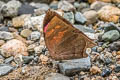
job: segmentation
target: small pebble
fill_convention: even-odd
[[[109,76],[111,74],[111,70],[109,69],[103,69],[101,75],[103,77]]]

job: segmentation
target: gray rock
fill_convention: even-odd
[[[31,3],[30,5],[35,7],[39,9],[41,9],[46,11],[50,8],[49,7],[47,4],[43,3]]]
[[[48,74],[45,80],[70,80],[70,78],[61,74],[57,73],[51,73],[49,74]]]
[[[86,32],[93,33],[95,32],[93,29],[82,25],[74,25],[74,27],[78,29],[84,33]]]
[[[75,7],[70,3],[66,1],[60,1],[58,4],[58,8],[64,11],[70,11],[75,10]]]
[[[0,31],[9,31],[8,27],[4,26],[1,26],[0,29]]]
[[[89,8],[89,4],[87,3],[82,2],[82,3],[79,4],[78,11],[81,11],[86,8]]]
[[[9,40],[14,38],[12,33],[4,31],[0,31],[0,39]]]
[[[35,41],[36,40],[40,39],[41,33],[37,31],[35,31],[31,33],[31,40]]]
[[[118,30],[120,33],[120,28],[115,24],[112,22],[108,23],[106,23],[100,27],[104,27],[104,31],[106,32],[112,30]]]
[[[78,12],[76,12],[75,15],[75,21],[81,24],[85,24],[87,20],[82,13]]]
[[[63,61],[63,63],[59,63],[59,66],[60,72],[64,74],[64,75],[71,76],[75,74],[76,72],[85,71],[89,70],[91,66],[91,64],[90,57],[88,57],[86,58],[76,59]]]
[[[18,9],[21,5],[21,3],[20,2],[15,0],[12,0],[10,1],[6,4],[3,5],[1,9],[1,14],[5,17],[14,17],[18,15]]]
[[[36,8],[28,4],[23,4],[22,6],[21,4],[21,8],[20,6],[18,10],[18,15],[27,14],[33,14],[35,9],[36,9]]]
[[[97,2],[92,3],[90,7],[92,9],[96,11],[100,10],[103,6],[108,5],[108,3],[103,2],[99,1],[95,1]]]
[[[9,63],[14,60],[14,57],[12,56],[10,57],[6,59],[5,59],[4,63],[8,64]]]
[[[6,64],[0,64],[0,76],[6,75],[7,74],[13,70],[15,68],[11,66]]]
[[[118,31],[116,30],[112,30],[110,31],[109,31],[103,34],[105,35],[102,36],[102,40],[107,41],[114,41],[118,39],[119,39],[120,35]]]
[[[74,4],[75,8],[79,8],[79,4],[80,6],[79,2],[74,2]]]
[[[112,42],[114,43],[110,44],[110,48],[113,52],[113,50],[117,51],[120,50],[120,41],[116,41],[118,42]]]
[[[22,63],[27,64],[30,62],[34,59],[34,56],[22,56],[24,62]]]
[[[51,8],[53,9],[56,10],[58,9],[58,1],[54,1],[49,5],[50,7]]]
[[[115,68],[115,72],[120,72],[120,66],[118,64]]]
[[[66,19],[73,24],[74,24],[75,20],[74,21],[74,16],[73,12],[66,12],[68,13],[64,13],[64,18]]]

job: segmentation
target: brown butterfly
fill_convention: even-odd
[[[51,10],[48,10],[44,19],[43,26],[45,42],[47,47],[50,52],[51,57],[56,60],[67,60],[71,59],[84,58],[88,56],[86,53],[86,48],[90,48],[95,46],[96,44],[82,32],[75,28],[71,23],[55,12]]]

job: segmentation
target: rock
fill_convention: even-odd
[[[76,12],[75,15],[75,21],[81,24],[85,24],[85,23],[87,20],[82,13],[78,12]]]
[[[116,7],[108,5],[103,7],[98,11],[98,15],[101,20],[109,22],[114,22],[114,23],[118,22],[120,14],[120,9]]]
[[[26,55],[24,56],[28,55],[27,51],[27,47],[26,46],[22,41],[15,39],[11,40],[8,41],[8,42],[1,46],[2,51],[1,52],[1,53],[4,57],[15,56],[19,54]]]
[[[63,14],[65,15],[63,17],[67,20],[73,24],[74,24],[75,20],[74,21],[74,16],[73,12],[68,12]]]
[[[33,52],[35,47],[38,46],[36,44],[32,44],[27,47],[29,52]]]
[[[14,38],[23,42],[24,43],[28,42],[25,40],[27,39],[25,39],[17,33],[14,32],[13,34]]]
[[[112,71],[109,69],[103,69],[102,73],[101,74],[102,77],[105,77],[110,75]]]
[[[103,25],[105,33],[106,32],[112,30],[118,30],[120,33],[120,28],[112,22],[108,23],[106,23]]]
[[[31,62],[34,58],[34,56],[22,56],[23,62],[25,64],[27,64]]]
[[[27,14],[33,14],[34,13],[34,9],[36,9],[36,8],[28,4],[23,4],[22,6],[21,4],[21,8],[20,6],[18,10],[18,15]]]
[[[32,15],[38,16],[42,15],[46,13],[46,11],[38,8],[39,9],[35,9],[34,12],[34,14]]]
[[[6,64],[0,64],[0,76],[6,75],[7,74],[13,70],[15,68],[11,66]]]
[[[64,74],[64,75],[71,76],[75,74],[77,72],[89,70],[91,66],[90,57],[86,57],[88,58],[83,58],[79,59],[69,60],[63,61],[63,63],[59,63],[59,66],[60,72]]]
[[[120,41],[116,41],[118,42],[112,42],[114,43],[110,44],[110,49],[112,50],[116,50],[116,51],[120,50]]]
[[[116,54],[119,55],[120,55],[120,51],[117,51]]]
[[[42,15],[40,16],[32,17],[25,19],[24,24],[24,28],[27,29],[34,29],[32,30],[36,29],[40,30],[42,28],[43,24],[43,20],[45,16],[46,15]]]
[[[99,1],[95,1],[97,2],[92,3],[90,7],[92,10],[98,11],[103,7],[107,5],[108,5],[110,4],[103,2]]]
[[[0,31],[0,39],[9,40],[14,38],[12,33],[4,31]]]
[[[36,46],[34,49],[35,53],[39,54],[42,53],[42,52],[45,47],[44,45],[39,45],[41,46]]]
[[[100,1],[108,3],[109,3],[113,0],[88,0],[89,3],[92,3],[96,1]]]
[[[6,59],[5,59],[4,63],[8,64],[15,59],[14,58],[12,55],[11,57],[10,57]]]
[[[4,40],[0,40],[0,46],[1,46],[6,42]]]
[[[0,29],[0,31],[4,31],[8,32],[9,30],[7,26],[1,26]]]
[[[49,5],[50,7],[51,8],[53,9],[56,10],[58,9],[58,1],[54,1]]]
[[[82,11],[84,9],[89,8],[89,4],[84,2],[81,2],[78,7],[78,11]]]
[[[105,58],[104,62],[107,66],[108,65],[111,63],[112,63],[112,59],[110,58]]]
[[[36,40],[40,39],[41,33],[37,31],[35,31],[31,33],[31,40],[35,41]]]
[[[102,47],[98,47],[97,49],[97,53],[98,51],[99,53],[103,51],[104,49]]]
[[[47,56],[41,54],[40,57],[40,59],[44,65],[45,62],[46,64],[49,59]]]
[[[58,8],[64,11],[70,11],[75,10],[75,7],[70,3],[66,1],[60,1],[58,4]]]
[[[93,29],[82,25],[74,25],[74,27],[78,29],[84,33],[86,32],[93,33],[95,32]]]
[[[91,33],[87,32],[83,34],[87,35],[89,38],[90,38],[94,40],[97,39],[97,38],[94,33]]]
[[[112,30],[110,31],[109,31],[103,34],[105,35],[102,36],[102,40],[107,41],[114,41],[118,39],[119,39],[120,35],[118,31],[116,30]]]
[[[70,78],[61,74],[57,73],[51,73],[49,74],[48,74],[45,80],[70,80]]]
[[[97,16],[97,12],[93,10],[89,10],[91,11],[87,11],[82,14],[86,17],[87,21],[87,24],[92,24],[96,22],[98,18]]]
[[[36,7],[37,9],[41,9],[42,10],[47,11],[49,8],[48,4],[42,3],[32,3],[29,5]]]
[[[32,31],[28,29],[25,29],[21,31],[20,35],[26,38],[30,36],[32,32]]]
[[[2,1],[0,1],[0,9],[5,3]]]
[[[24,22],[26,21],[23,21],[27,18],[30,18],[31,15],[23,15],[16,17],[12,19],[12,23],[13,27],[17,28],[22,27],[24,26]]]
[[[112,2],[117,3],[119,4],[120,2],[120,0],[112,0]]]
[[[18,15],[18,9],[21,5],[21,3],[20,2],[15,0],[12,0],[10,1],[6,4],[3,5],[1,9],[1,14],[5,17],[14,17]]]
[[[93,74],[101,73],[100,67],[99,69],[97,66],[93,66],[90,68],[90,72]]]
[[[120,70],[120,66],[119,65],[115,67],[115,72],[119,72]]]
[[[79,4],[80,6],[79,2],[74,2],[74,4],[72,4],[76,7],[74,8],[79,8]]]

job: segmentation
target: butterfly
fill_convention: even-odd
[[[88,37],[82,32],[74,27],[70,22],[65,19],[57,13],[54,11],[49,9],[46,13],[43,23],[43,25],[44,37],[46,46],[48,49],[50,53],[50,57],[51,55],[52,59],[59,60],[68,60],[72,59],[83,58],[88,57],[88,54],[86,54],[86,48],[90,48],[96,46],[96,45],[93,41],[93,40]]]

